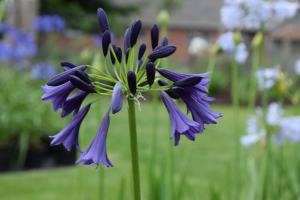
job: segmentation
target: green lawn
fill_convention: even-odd
[[[111,119],[109,131],[107,139],[107,146],[108,156],[114,167],[109,169],[101,165],[97,170],[94,165],[81,167],[82,166],[43,170],[34,170],[23,172],[0,174],[0,191],[1,199],[17,200],[36,199],[70,199],[70,197],[76,197],[76,199],[97,199],[100,190],[97,183],[100,179],[100,168],[102,168],[105,174],[105,199],[118,199],[122,179],[126,180],[124,196],[124,199],[131,199],[131,169],[130,152],[126,105],[124,100],[123,108],[121,112],[114,115],[110,114]],[[188,164],[186,182],[185,187],[182,187],[184,193],[185,199],[194,199],[194,195],[201,199],[209,199],[208,187],[212,184],[219,184],[223,182],[226,175],[225,164],[232,158],[234,149],[234,137],[232,129],[233,115],[232,108],[228,106],[212,105],[212,109],[223,114],[223,118],[218,119],[218,124],[206,126],[206,129],[202,135],[197,134],[195,142],[189,141],[186,137],[181,137],[181,141],[177,147],[171,147],[174,151],[175,193],[178,192],[180,178],[184,171],[184,166]],[[142,195],[144,199],[148,199],[148,170],[151,151],[153,111],[151,102],[141,100],[141,112],[137,110],[138,139],[142,190]],[[165,177],[165,182],[168,182],[169,164],[169,150],[170,144],[174,141],[169,139],[170,131],[170,126],[168,114],[162,102],[159,102],[159,109],[156,156],[155,167],[155,174],[159,177]],[[84,144],[80,145],[85,148],[94,137],[101,120],[109,104],[108,100],[103,100],[102,105],[101,113],[98,112],[99,108],[93,105],[91,110],[84,122],[80,131]],[[246,109],[242,108],[240,111],[240,124],[241,134],[243,134],[245,129],[245,121],[247,117]],[[160,185],[167,194],[169,194],[169,185],[160,180]],[[82,178],[80,184],[76,186],[75,180],[80,180],[80,168],[82,169]],[[188,162],[189,152],[192,148],[192,153],[190,158],[190,162]],[[185,106],[181,104],[181,108],[185,113]],[[63,119],[63,123],[68,123],[68,119]],[[56,113],[58,118],[60,113]],[[101,115],[101,119],[96,117]]]

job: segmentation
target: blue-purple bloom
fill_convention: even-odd
[[[41,62],[37,62],[32,68],[32,74],[33,78],[38,79],[45,79],[49,78],[53,76],[57,73],[57,71],[55,67],[46,63]]]
[[[89,93],[84,91],[79,91],[74,95],[70,97],[67,98],[62,109],[61,118],[63,118],[67,116],[73,111],[73,119],[78,112],[82,103]]]
[[[115,86],[114,87],[111,100],[111,112],[114,114],[118,112],[122,109],[123,103],[122,87],[122,83],[121,82],[117,82]]]
[[[179,142],[180,138],[180,135],[183,134],[189,139],[193,141],[195,140],[195,134],[200,132],[199,131],[199,127],[201,125],[190,119],[185,115],[183,114],[176,104],[169,96],[166,92],[162,91],[161,92],[161,96],[170,116],[172,130],[171,128],[171,134],[170,139],[172,139],[175,135],[174,141],[174,145],[177,146]]]
[[[50,32],[59,32],[64,30],[66,25],[66,24],[65,20],[61,17],[57,15],[43,15],[35,18],[35,19],[33,22],[33,26],[34,30],[41,32],[47,33]]]
[[[108,167],[113,167],[107,156],[106,145],[106,141],[110,120],[109,115],[109,111],[104,117],[102,121],[95,137],[91,143],[83,153],[78,159],[76,162],[77,163],[83,162],[84,165],[89,165],[92,163],[96,163],[94,164],[99,165],[102,163]]]
[[[62,143],[68,151],[70,151],[72,146],[75,144],[78,151],[82,153],[81,149],[79,148],[78,139],[79,132],[80,126],[82,122],[89,110],[91,104],[88,104],[82,108],[79,112],[79,113],[75,115],[70,123],[62,130],[57,134],[54,136],[50,136],[50,138],[53,138],[51,145],[52,146],[58,145]]]
[[[53,101],[53,107],[54,111],[56,111],[60,108],[64,108],[65,101],[69,95],[75,88],[70,82],[70,81],[58,86],[51,86],[47,85],[45,86],[41,86],[42,90],[47,93],[43,95],[42,98],[43,101]]]

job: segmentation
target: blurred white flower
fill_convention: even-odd
[[[248,56],[248,51],[247,53],[246,45],[243,43],[241,43],[237,45],[235,55],[235,60],[240,64],[244,64]]]
[[[266,136],[266,131],[267,130],[263,129],[258,132],[254,134],[252,134],[246,135],[241,137],[240,141],[243,146],[248,147],[252,145],[260,140]]]
[[[246,132],[249,134],[255,134],[259,132],[259,122],[257,117],[253,115],[252,116],[251,115],[247,121],[247,127]]]
[[[266,117],[266,121],[268,125],[273,126],[279,125],[279,123],[283,114],[284,114],[284,110],[281,107],[281,105],[275,102],[271,103],[268,107],[268,111]]]
[[[272,68],[268,68],[266,69],[259,69],[256,73],[256,75],[258,83],[258,89],[259,91],[268,90],[273,87],[273,85],[277,82],[279,77],[279,73],[278,69]]]
[[[298,9],[299,9],[299,3],[297,2],[290,2],[283,0],[281,0],[277,2],[274,2],[274,8],[275,18],[276,16],[277,20],[282,21],[286,18],[288,19],[292,19],[296,14]]]
[[[208,45],[207,41],[200,37],[195,37],[190,41],[190,45],[189,46],[188,51],[190,55],[195,56],[202,54],[202,52],[206,49]]]
[[[295,71],[297,75],[300,75],[300,58],[296,61],[295,66]]]

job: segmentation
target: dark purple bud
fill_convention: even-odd
[[[66,61],[63,61],[59,64],[63,67],[69,67],[71,70],[71,68],[75,68],[77,66],[71,63]]]
[[[83,91],[90,93],[96,93],[96,90],[89,84],[88,84],[76,76],[72,75],[69,78],[69,79],[72,84],[73,85],[77,88]]]
[[[125,33],[124,38],[124,45],[123,43],[124,47],[123,45],[124,54],[126,54],[127,49],[130,48],[130,42],[131,34],[131,30],[132,29],[128,28]]]
[[[98,8],[97,12],[99,24],[101,29],[103,33],[106,31],[110,31],[109,24],[105,11],[101,8]]]
[[[66,71],[72,69],[68,67],[63,67],[63,70]]]
[[[129,47],[126,51],[125,56],[125,61],[127,65],[130,49]]]
[[[142,60],[141,59],[143,56],[145,52],[146,48],[146,44],[144,43],[140,46],[138,56],[138,60]]]
[[[83,71],[79,69],[75,72],[75,76],[76,76],[88,84],[91,84],[91,81],[89,79],[87,74]]]
[[[163,58],[167,57],[172,54],[176,51],[176,46],[172,45],[169,45],[165,46],[159,49],[154,51],[148,55],[148,58],[152,59],[156,59]]]
[[[151,29],[151,38],[152,48],[154,51],[155,47],[159,46],[158,45],[159,39],[159,30],[157,25],[155,24],[154,24]]]
[[[111,42],[111,36],[109,31],[107,31],[109,30],[105,31],[102,37],[102,43],[103,53],[106,58],[108,52],[109,46],[109,45]]]
[[[169,91],[173,93],[179,94],[183,92],[184,90],[184,88],[180,87],[173,87],[168,90]]]
[[[168,84],[164,81],[160,79],[159,78],[158,83],[160,86],[168,86],[170,84]]]
[[[78,69],[84,70],[88,67],[85,65],[81,65],[83,66],[80,66],[70,69],[59,74],[51,78],[47,83],[48,86],[56,86],[61,85],[69,81],[69,77],[70,75],[74,75],[75,73]]]
[[[117,58],[120,64],[122,61],[122,51],[120,47],[116,47],[115,49],[115,53]]]
[[[142,26],[142,22],[139,20],[137,21],[133,24],[131,35],[130,38],[130,47],[132,47],[136,44],[138,36],[140,32]]]
[[[138,65],[138,73],[140,71],[140,67],[141,67],[144,61],[143,59],[140,59]]]
[[[167,46],[168,44],[168,40],[167,36],[164,36],[161,41],[161,45],[163,46]]]
[[[176,99],[180,99],[180,96],[177,94],[170,91],[165,91],[171,98]],[[164,81],[160,79],[158,82],[159,85],[162,86],[167,86],[170,84],[168,84]]]
[[[135,95],[136,91],[136,76],[134,72],[129,70],[127,74],[128,85],[131,92],[131,93]]]
[[[191,87],[198,84],[199,83],[200,83],[203,77],[197,76],[193,76],[189,77],[179,80],[173,83],[175,84],[172,85],[176,86],[181,87]]]
[[[146,66],[146,68],[147,80],[150,87],[153,85],[155,78],[155,72],[156,72],[155,68],[155,64],[153,63],[148,63]]]
[[[155,47],[154,51],[156,51],[162,48],[164,46],[159,45]]]
[[[131,29],[133,29],[134,26],[137,21],[135,19],[132,23]]]
[[[112,95],[111,106],[111,112],[114,114],[120,111],[122,107],[123,103],[122,86],[121,82],[117,82],[115,86],[114,87]]]
[[[115,58],[111,50],[110,49],[110,54],[111,60],[113,65],[115,65]],[[112,47],[115,52],[116,46],[115,44],[114,44],[112,44]]]

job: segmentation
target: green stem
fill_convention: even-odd
[[[18,157],[17,166],[21,168],[25,166],[24,165],[26,160],[28,150],[28,146],[29,136],[25,133],[21,133],[19,143],[19,153]]]
[[[210,58],[207,70],[207,72],[211,71],[211,78],[212,80],[213,72],[215,67],[216,59],[216,55],[217,54],[213,53]],[[208,91],[210,88],[211,83],[208,87]]]
[[[265,42],[265,38],[264,27],[262,27],[263,36],[261,48],[262,62],[262,68],[265,69],[266,69],[266,53]],[[262,107],[264,115],[265,117],[267,108],[268,100],[268,91],[265,89],[262,93]],[[264,81],[265,83],[265,80]]]
[[[137,137],[136,126],[135,107],[134,100],[132,100],[128,99],[128,114],[129,126],[130,138],[131,152],[132,168],[133,180],[134,200],[139,200],[141,199],[140,188],[140,182],[139,165],[138,152]]]
[[[5,12],[7,1],[8,0],[4,0],[1,2],[0,15],[0,23],[1,23]]]
[[[235,153],[236,153],[235,157],[236,161],[235,160],[236,166],[236,181],[238,188],[237,186],[236,196],[237,194],[236,199],[239,199],[239,194],[240,194],[239,190],[240,182],[240,145],[239,140],[240,142],[239,125],[239,105],[238,86],[238,65],[234,58],[233,60],[232,58],[232,70],[231,68],[232,74],[232,90],[231,88],[232,96],[232,103],[234,115],[233,116],[234,125],[233,129],[235,134]]]
[[[257,82],[256,77],[256,73],[258,69],[259,61],[259,52],[257,48],[253,48],[252,59],[251,77],[250,78],[250,91],[248,103],[248,110],[249,114],[252,113],[255,107],[256,93]]]

